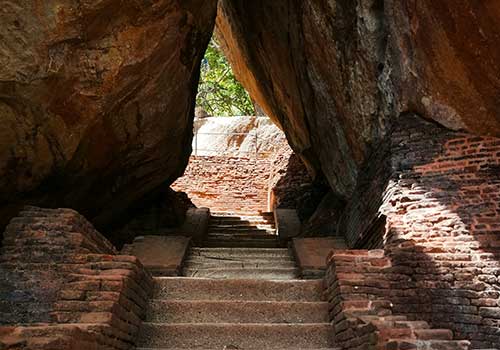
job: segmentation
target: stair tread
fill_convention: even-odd
[[[265,323],[279,324],[284,323],[323,323],[329,321],[328,302],[299,302],[254,301],[198,300],[187,301],[171,300],[159,300],[155,299],[150,302],[148,308],[147,321],[152,322],[175,323],[191,322],[194,323],[234,323],[239,324],[252,323],[250,324]]]
[[[276,235],[268,234],[267,233],[263,234],[244,234],[222,233],[210,233],[205,239],[209,241],[213,240],[218,241],[222,239],[227,240],[236,240],[247,241],[268,240],[277,240],[278,238]]]
[[[185,270],[186,269],[217,268],[218,267],[223,268],[234,267],[238,267],[247,269],[252,268],[273,268],[271,267],[280,268],[296,268],[295,262],[291,261],[279,261],[277,260],[273,262],[257,261],[248,261],[226,260],[216,260],[214,261],[186,261],[184,265]]]
[[[210,231],[216,229],[223,229],[221,230],[230,229],[239,230],[243,231],[250,230],[267,230],[276,231],[276,227],[273,223],[267,222],[263,222],[253,221],[247,222],[225,221],[216,222],[209,223],[207,229]]]
[[[288,347],[286,348],[275,348],[275,350],[342,350],[339,348],[306,348],[300,347],[302,348],[297,348],[293,347],[293,348]],[[159,347],[151,348],[139,347],[135,349],[138,350],[188,350],[193,348],[157,348]],[[203,350],[221,350],[221,348],[206,348]],[[237,350],[245,350],[241,348],[240,348]],[[492,350],[496,350],[494,349],[489,349]],[[228,350],[231,348],[227,348]]]
[[[225,279],[243,278],[264,279],[268,280],[275,279],[295,279],[298,275],[298,268],[243,268],[221,267],[216,267],[214,268],[186,268],[182,271],[184,276],[195,277],[195,276]]]
[[[192,254],[187,257],[186,262],[189,261],[195,262],[198,261],[219,261],[217,260],[226,261],[250,261],[265,262],[286,261],[295,262],[295,260],[291,254],[274,255],[267,255],[264,253],[260,255],[256,254],[245,253],[239,254],[235,253],[231,255],[213,254],[208,253],[204,254]]]
[[[217,247],[212,248],[204,247],[194,247],[190,249],[193,252],[198,251],[203,252],[207,251],[208,252],[227,252],[231,251],[240,252],[246,251],[250,253],[280,253],[287,252],[288,255],[289,253],[289,249],[287,248],[244,248],[246,247],[239,248],[237,247],[233,248],[221,247],[217,248]]]
[[[289,255],[276,256],[256,255],[236,255],[238,254],[230,255],[224,255],[192,255],[187,258],[184,262],[198,262],[202,261],[211,262],[221,261],[226,262],[236,261],[243,262],[294,262],[295,264],[295,260]]]
[[[300,305],[307,306],[320,305],[327,306],[330,304],[326,301],[288,301],[258,300],[226,300],[222,299],[218,300],[202,300],[198,299],[194,300],[180,300],[158,299],[151,299],[151,302],[156,302],[178,304],[212,304],[239,305]]]
[[[251,239],[270,238],[278,239],[278,236],[274,232],[270,232],[267,230],[247,230],[249,231],[234,230],[213,230],[208,232],[207,238],[228,237],[235,237]]]
[[[217,348],[222,349],[226,346],[231,346],[244,349],[289,349],[293,346],[306,349],[333,347],[333,327],[327,323],[289,324],[263,324],[247,323],[243,324],[225,323],[201,324],[188,323],[184,324],[161,324],[147,322],[143,324],[139,345],[144,346],[179,348],[186,347],[197,349]]]
[[[210,217],[210,221],[261,221],[274,222],[274,217],[270,216],[256,216],[248,215],[236,216],[214,215]]]
[[[292,271],[290,270],[296,271],[297,269],[296,267],[276,268],[269,267],[259,268],[247,268],[235,267],[231,267],[219,266],[221,267],[205,268],[187,268],[184,270],[197,270],[216,271],[220,270],[233,271],[255,271],[270,272],[274,271],[278,272],[287,271]]]
[[[280,242],[277,240],[254,240],[250,241],[250,240],[245,241],[239,240],[210,240],[204,242],[204,246],[206,247],[223,248],[221,247],[230,248],[277,248],[281,246]]]
[[[274,231],[275,227],[273,225],[269,224],[262,224],[258,223],[254,224],[244,224],[240,223],[234,224],[224,223],[226,224],[215,224],[211,223],[213,224],[209,224],[208,229],[211,230],[215,229],[228,230],[244,231],[259,230],[270,230]]]
[[[179,277],[155,277],[156,287],[155,293],[156,297],[166,295],[171,300],[191,300],[195,299],[212,300],[257,300],[262,301],[266,300],[271,301],[318,301],[322,299],[323,291],[323,280],[268,280],[246,279],[221,279],[201,278]]]
[[[427,345],[431,345],[430,349],[436,349],[435,345],[440,345],[438,349],[451,349],[456,350],[461,349],[466,350],[470,349],[470,345],[469,341],[465,340],[450,340],[432,339],[426,340],[411,338],[402,338],[392,339],[392,338],[387,340],[386,344],[405,344],[403,343],[413,344],[418,343],[420,347]],[[499,350],[497,349],[480,349],[483,350]],[[448,346],[452,345],[452,348],[448,347]]]
[[[230,237],[230,238],[234,237],[246,239],[278,239],[278,236],[274,234],[268,233],[264,231],[260,232],[262,233],[254,233],[256,232],[248,233],[241,233],[215,232],[211,232],[207,235],[207,239],[211,239],[209,238],[215,239],[223,237]]]

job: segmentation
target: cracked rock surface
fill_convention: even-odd
[[[453,130],[460,129],[483,135],[500,135],[500,117],[498,113],[499,70],[500,48],[497,28],[500,21],[500,3],[463,0],[454,3],[443,0],[404,1],[390,0],[286,0],[268,1],[222,0],[219,4],[220,15],[217,19],[218,34],[239,79],[268,114],[283,127],[292,146],[307,162],[311,171],[318,175],[323,174],[335,192],[345,198],[351,195],[360,170],[371,152],[390,128],[391,123],[403,113],[413,112]]]
[[[154,1],[84,0],[14,1],[0,0],[0,228],[23,203],[47,206],[65,206],[77,209],[100,227],[111,222],[131,204],[161,186],[167,185],[180,175],[187,163],[190,150],[195,91],[198,80],[200,62],[213,29],[216,11],[216,0],[158,0]]]

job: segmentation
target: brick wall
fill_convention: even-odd
[[[282,208],[295,208],[301,185],[311,181],[303,164],[287,145],[281,145],[275,154],[265,157],[252,157],[192,156],[183,177],[179,178],[172,186],[174,190],[186,192],[194,204],[198,207],[207,207],[214,211],[229,211],[244,212],[267,211],[275,205]]]
[[[183,176],[176,181],[172,186],[174,190],[186,192],[193,203],[198,207],[207,207],[214,211],[238,211],[236,212],[268,211],[268,190],[267,185],[270,169],[270,159],[265,157],[248,157],[200,156],[191,156],[189,164]]]
[[[397,272],[391,275],[392,281],[390,299],[394,306],[393,310],[412,319],[423,319],[435,327],[450,328],[459,339],[470,339],[476,349],[500,345],[500,304],[500,138],[480,137],[460,132],[452,132],[412,115],[402,117],[385,144],[379,148],[364,170],[358,186],[339,224],[339,229],[346,237],[350,247],[383,247]]]
[[[428,323],[417,318],[412,319],[402,314],[395,313],[390,298],[392,288],[395,284],[394,277],[398,275],[398,268],[393,266],[391,260],[385,254],[383,250],[337,250],[332,252],[328,258],[328,268],[325,276],[325,280],[327,285],[326,296],[330,304],[330,315],[334,328],[336,345],[342,349],[354,350],[375,349],[399,350],[424,349],[430,350],[435,349],[460,350],[469,349],[470,341],[453,341],[453,334],[451,330],[431,328]]]
[[[118,255],[114,247],[93,228],[91,224],[75,211],[67,209],[44,209],[29,207],[22,211],[19,216],[11,221],[4,234],[4,242],[0,257],[0,273],[2,277],[0,284],[0,348],[17,349],[70,349],[74,348],[101,349],[133,349],[135,339],[152,287],[152,279],[135,257]]]

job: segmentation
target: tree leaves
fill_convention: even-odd
[[[201,73],[197,99],[197,106],[202,108],[212,116],[254,115],[255,112],[253,104],[247,92],[243,87],[236,79],[229,64],[214,37],[213,37],[210,42],[201,65]]]

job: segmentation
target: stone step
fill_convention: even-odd
[[[262,237],[269,237],[278,238],[278,234],[277,236],[274,231],[260,230],[256,229],[258,230],[237,231],[225,230],[211,230],[207,233],[209,237],[212,235],[220,235],[235,236],[239,236],[245,238],[251,238],[258,239]]]
[[[282,263],[291,263],[295,264],[295,260],[290,256],[278,256],[274,257],[256,256],[249,256],[243,255],[241,256],[235,255],[227,257],[217,257],[194,255],[189,255],[185,262],[187,264],[191,263],[194,264],[200,264],[202,263],[211,264],[219,262],[224,263],[260,263],[262,264],[267,263],[271,264]]]
[[[286,280],[276,281],[249,279],[230,280],[199,278],[173,277],[158,277],[153,279],[155,280],[155,298],[159,299],[178,300],[211,300],[256,301],[321,301],[323,294],[323,280]]]
[[[228,241],[257,242],[271,242],[278,241],[278,236],[269,234],[254,235],[244,234],[228,234],[216,233],[212,233],[207,235],[205,241],[214,241],[221,240]]]
[[[183,271],[183,276],[192,277],[222,279],[258,279],[271,280],[296,279],[298,276],[298,268],[230,268],[220,267],[218,268],[202,268],[198,269],[194,268],[185,268]]]
[[[222,235],[226,235],[243,236],[241,237],[250,236],[255,236],[255,238],[260,238],[258,237],[265,236],[263,237],[269,236],[277,238],[276,232],[274,230],[258,229],[235,230],[231,229],[211,229],[206,233],[209,235],[216,235],[220,234]]]
[[[236,213],[220,211],[214,211],[216,212],[211,212],[210,215],[212,217],[219,217],[217,216],[226,217],[234,217],[232,218],[246,217],[250,216],[253,217],[265,217],[274,218],[274,213],[270,212],[261,212],[257,213],[253,212],[242,212]]]
[[[149,305],[146,322],[171,323],[325,323],[329,322],[328,303],[324,302],[299,302],[249,301],[180,301],[152,300]]]
[[[196,256],[211,258],[219,258],[223,259],[242,258],[251,257],[267,259],[274,258],[279,258],[284,257],[288,258],[292,257],[291,252],[286,248],[208,248],[192,247],[190,253],[190,258],[194,258]]]
[[[268,232],[272,232],[277,231],[270,225],[215,225],[211,225],[207,228],[209,232],[228,232],[226,231],[235,232],[244,232],[242,233],[257,231]]]
[[[275,223],[273,220],[253,218],[241,219],[231,218],[227,218],[213,219],[212,217],[208,223],[209,226],[243,226],[241,227],[248,226],[257,226],[259,225],[268,226],[272,228],[276,228]]]
[[[263,219],[251,220],[247,220],[229,219],[225,218],[227,219],[218,219],[209,221],[209,226],[231,226],[246,227],[251,226],[249,227],[260,225],[270,227],[274,227],[275,223],[271,220]]]
[[[138,347],[157,347],[169,349],[175,348],[194,349],[260,349],[303,349],[330,348],[334,346],[333,329],[331,325],[323,323],[317,324],[197,324],[175,324],[143,323],[138,342]]]
[[[470,343],[467,341],[432,340],[402,339],[389,339],[386,343],[385,349],[404,349],[427,350],[470,350]]]
[[[260,223],[253,224],[242,222],[234,224],[223,223],[219,224],[211,223],[207,226],[209,230],[213,228],[228,229],[244,230],[251,229],[264,229],[273,230],[275,229],[274,225],[266,223],[267,224],[258,224]]]
[[[245,230],[247,231],[237,230],[234,231],[230,230],[220,230],[222,231],[213,230],[208,232],[208,236],[223,236],[249,238],[253,238],[257,239],[262,238],[270,238],[277,239],[278,237],[273,231],[261,230],[256,229],[254,230]]]
[[[248,239],[250,240],[240,239],[236,240],[236,239],[208,239],[202,243],[205,247],[214,248],[278,248],[283,246],[277,239]]]
[[[246,213],[234,215],[221,213],[212,213],[210,217],[210,219],[238,219],[242,220],[247,219],[257,219],[274,220],[274,215],[267,215],[269,214],[264,215],[252,213]]]
[[[262,268],[294,268],[297,266],[293,260],[282,259],[264,260],[258,260],[254,259],[250,260],[237,260],[205,259],[188,259],[184,264],[184,269],[218,268],[216,267],[225,268],[242,268],[247,269],[251,268],[255,269]]]
[[[263,219],[252,219],[242,220],[231,218],[226,218],[224,219],[211,219],[209,222],[209,226],[258,226],[256,225],[270,226],[271,228],[275,228],[275,222],[271,220]]]
[[[339,348],[283,348],[279,349],[280,348],[274,350],[342,350]],[[161,348],[155,347],[157,348],[151,348],[139,347],[135,349],[138,350],[167,350],[167,348]],[[237,348],[224,347],[226,348],[222,348],[203,349],[206,350],[226,350],[235,349]],[[183,348],[168,348],[168,350],[187,350],[189,349]],[[486,350],[499,350],[497,349],[483,349]],[[239,349],[237,350],[241,350],[243,349]]]

